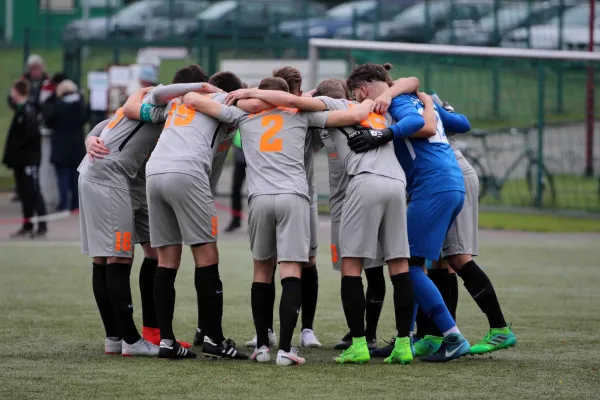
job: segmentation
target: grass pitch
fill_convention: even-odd
[[[486,233],[478,260],[494,282],[508,321],[512,322],[519,341],[517,348],[478,358],[468,357],[443,365],[432,365],[416,362],[408,366],[388,366],[377,360],[363,366],[335,365],[331,358],[338,353],[330,348],[346,330],[339,294],[339,276],[331,270],[326,244],[320,247],[320,293],[315,329],[325,348],[300,351],[307,360],[306,366],[288,368],[244,362],[193,360],[174,362],[152,359],[138,359],[103,355],[103,331],[91,290],[91,271],[87,258],[79,254],[78,245],[69,243],[1,243],[0,314],[3,318],[0,333],[0,399],[65,399],[198,398],[215,399],[264,398],[308,399],[451,398],[463,399],[502,398],[596,398],[600,383],[599,340],[600,318],[597,309],[600,299],[597,237]],[[221,243],[221,273],[225,289],[225,334],[241,344],[253,335],[250,302],[251,265],[247,242]],[[182,339],[190,339],[197,321],[191,257],[186,252],[177,282],[177,303],[175,317],[175,332]],[[461,289],[458,324],[470,341],[479,340],[486,332],[487,322],[465,290]],[[380,337],[389,338],[393,333],[392,290],[389,286],[379,330]],[[137,286],[138,259],[132,274],[136,320],[142,325]]]

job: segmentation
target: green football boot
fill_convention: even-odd
[[[430,335],[426,335],[421,339],[415,343],[414,342],[415,357],[420,357],[430,355],[436,352],[440,347],[442,343],[443,337],[434,336]]]
[[[409,337],[396,337],[394,348],[390,356],[385,359],[384,362],[390,364],[410,364],[413,360],[413,356],[410,339]]]
[[[502,328],[491,328],[487,335],[479,342],[471,347],[470,354],[475,355],[480,355],[516,346],[517,340],[509,324],[509,326]]]
[[[366,337],[361,337],[359,338],[352,338],[352,345],[348,349],[344,350],[340,356],[334,359],[337,363],[342,364],[362,364],[370,361],[370,357],[369,351],[367,343]]]

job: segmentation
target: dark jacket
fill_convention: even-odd
[[[17,108],[14,114],[7,136],[3,160],[3,164],[10,168],[22,167],[34,165],[39,165],[41,160],[41,138],[40,134],[36,108],[34,104],[28,101],[22,106]]]
[[[84,125],[86,122],[86,108],[85,103],[82,97],[79,93],[71,93],[57,99],[51,114],[44,114],[45,122],[48,127],[53,130],[51,138],[52,151],[50,160],[56,167],[69,168],[77,168],[82,159],[85,155],[85,142]]]

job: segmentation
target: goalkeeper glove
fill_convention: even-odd
[[[362,153],[379,147],[393,140],[394,134],[392,130],[388,128],[381,130],[368,129],[362,128],[348,135],[348,144],[351,150],[357,153]]]

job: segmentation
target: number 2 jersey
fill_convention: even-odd
[[[222,106],[220,120],[238,126],[241,132],[242,148],[246,158],[248,173],[248,186],[249,198],[263,194],[278,194],[293,193],[304,197],[310,201],[307,179],[307,173],[304,162],[307,132],[309,128],[324,128],[327,118],[328,112],[300,112],[299,110],[280,107],[271,109],[255,114],[249,114],[236,107]]]
[[[342,209],[346,188],[350,179],[354,176],[364,173],[370,173],[401,181],[406,184],[405,174],[395,156],[393,145],[389,143],[364,153],[354,153],[349,149],[347,135],[356,131],[358,127],[347,127],[342,129],[336,128],[330,128],[321,131],[321,138],[328,155],[330,186],[330,208],[331,220],[335,222],[341,220]],[[392,120],[389,114],[382,115],[371,113],[367,119],[360,124],[364,127],[383,129],[391,124]],[[326,105],[329,110],[345,110],[357,103],[344,99],[335,99],[325,96],[317,97]]]
[[[429,138],[413,138],[404,136],[397,125],[390,127],[394,132],[394,147],[396,156],[408,178],[407,191],[411,198],[454,190],[465,192],[463,176],[453,151],[446,137],[444,127],[440,118],[437,106],[434,106],[437,122],[435,135]],[[392,103],[388,111],[394,120],[399,122],[403,119],[416,113],[422,116],[424,105],[414,93],[409,95],[401,95],[393,99]]]
[[[222,144],[227,145],[235,132],[231,124],[224,123],[186,106],[178,99],[171,100],[164,110],[166,118],[164,129],[146,167],[146,176],[164,173],[181,173],[191,175],[204,180],[211,176],[213,160],[219,152],[223,153],[227,149],[221,148]],[[213,100],[223,104],[227,94],[221,93],[209,94]]]
[[[102,185],[129,190],[140,170],[143,166],[148,156],[152,151],[162,130],[162,122],[164,122],[164,107],[153,107],[151,111],[152,123],[146,123],[128,118],[123,115],[122,109],[118,110],[108,123],[99,136],[104,142],[104,146],[108,148],[109,154],[92,162],[86,154],[78,168],[80,175],[84,178]],[[155,104],[155,100],[151,90],[144,98],[143,103]]]

